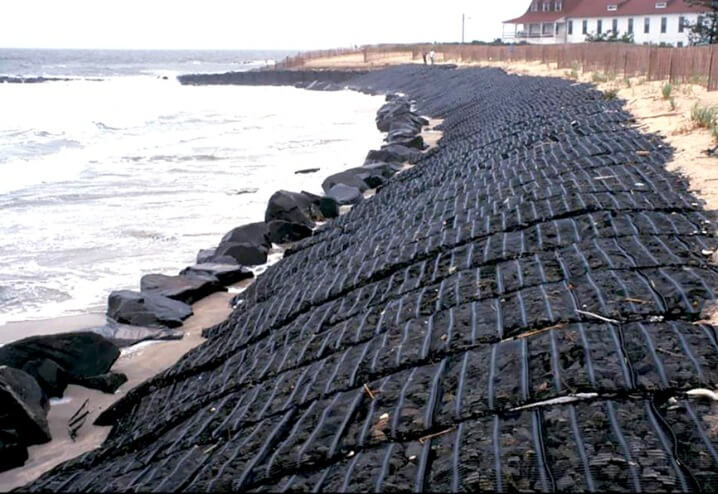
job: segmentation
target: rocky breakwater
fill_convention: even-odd
[[[590,86],[557,79],[512,76],[495,69],[438,70],[414,65],[373,72],[350,82],[358,90],[408,94],[422,114],[444,119],[442,144],[366,199],[294,245],[291,255],[271,267],[249,287],[227,321],[207,332],[209,340],[123,400],[103,419],[114,428],[102,448],[60,466],[28,486],[27,490],[219,491],[236,490],[364,491],[369,490],[462,491],[466,490],[711,491],[718,485],[717,403],[708,397],[718,385],[718,345],[714,327],[702,321],[717,289],[718,272],[710,257],[718,247],[711,216],[688,190],[686,181],[664,169],[673,152],[658,136],[642,134],[620,101],[608,100]]]

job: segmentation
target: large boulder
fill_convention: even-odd
[[[196,259],[196,263],[199,264],[210,262],[215,256],[216,252],[216,248],[210,248],[204,249],[199,250]]]
[[[119,347],[93,331],[32,337],[10,343],[0,348],[0,364],[23,370],[32,376],[49,396],[61,396],[68,384],[78,384],[85,385],[86,379],[107,373],[120,354]]]
[[[107,315],[118,322],[137,326],[158,327],[177,327],[182,325],[183,321],[193,314],[191,305],[162,296],[148,293],[142,293],[126,290],[112,292],[109,297]]]
[[[397,135],[392,136],[390,135],[387,139],[388,144],[395,144],[414,149],[422,151],[428,147],[424,142],[422,136],[418,135],[412,137],[396,136]]]
[[[289,222],[281,220],[275,220],[268,223],[270,238],[272,242],[279,244],[297,241],[312,235],[312,229],[303,224]]]
[[[385,132],[389,131],[393,122],[406,116],[411,114],[411,105],[407,97],[395,95],[392,99],[389,100],[377,111],[376,122],[378,130]]]
[[[232,259],[238,264],[246,266],[258,265],[266,263],[269,249],[267,245],[258,245],[240,242],[229,242],[227,243],[221,243],[217,248],[215,257],[210,261],[214,263],[219,263],[226,258]]]
[[[333,198],[339,205],[349,205],[358,203],[363,200],[363,196],[361,192],[358,188],[352,187],[342,184],[337,184],[327,191],[327,196]]]
[[[416,162],[422,155],[422,153],[402,145],[394,144],[382,146],[380,150],[371,150],[367,155],[365,162],[374,162],[378,161],[389,162]]]
[[[204,276],[216,278],[222,285],[231,285],[250,278],[254,276],[251,270],[243,266],[236,264],[204,263],[200,263],[186,268],[180,272],[180,275],[188,277]]]
[[[321,198],[319,205],[319,209],[324,218],[335,218],[339,216],[339,205],[336,200],[330,197],[324,197]]]
[[[269,239],[269,234],[267,224],[264,222],[256,222],[237,227],[225,234],[220,243],[244,243],[254,245],[264,245],[271,248],[271,243]]]
[[[170,276],[162,274],[149,274],[142,277],[140,283],[141,292],[156,295],[160,295],[189,304],[191,304],[215,292],[224,290],[224,287],[220,284],[216,278],[208,276],[197,276],[191,277],[181,276]]]
[[[368,169],[376,173],[379,173],[383,178],[388,179],[392,177],[402,169],[403,165],[400,163],[395,163],[397,162],[390,163],[379,161],[368,161],[363,164],[362,168]]]
[[[49,406],[45,394],[33,377],[21,370],[6,366],[0,366],[0,471],[22,466],[28,457],[26,447],[33,444],[40,444],[51,440],[49,429],[46,417]]]
[[[370,186],[365,181],[361,175],[370,173],[366,170],[362,171],[362,168],[353,168],[329,176],[322,182],[322,187],[326,194],[331,188],[338,184],[343,184],[347,186],[357,188],[362,192],[367,190]]]
[[[183,338],[184,334],[181,330],[165,328],[155,328],[136,326],[116,322],[108,319],[107,323],[101,326],[88,329],[95,333],[99,334],[119,347],[125,347],[133,345],[143,341],[154,340],[178,340]]]
[[[126,375],[121,373],[108,372],[98,375],[78,378],[73,383],[89,388],[98,390],[107,393],[113,393],[123,384],[128,380]]]
[[[322,219],[319,207],[320,197],[306,192],[299,193],[281,190],[274,193],[269,200],[265,214],[265,223],[275,220],[281,220],[293,223],[303,224],[311,229],[314,225],[314,221]]]

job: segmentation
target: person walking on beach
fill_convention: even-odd
[[[427,54],[424,50],[422,53],[423,61],[424,65],[427,65]]]
[[[435,58],[435,54],[434,50],[431,50],[429,54],[430,64],[433,65],[434,65]]]

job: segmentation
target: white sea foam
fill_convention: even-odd
[[[268,197],[279,188],[320,193],[322,179],[333,172],[361,164],[368,149],[379,145],[381,137],[374,124],[374,116],[383,99],[346,91],[321,93],[288,87],[182,86],[172,78],[166,80],[148,75],[37,84],[5,84],[0,87],[0,216],[0,324],[12,320],[38,319],[76,313],[104,306],[107,295],[113,289],[138,289],[140,275],[152,272],[175,273],[192,262],[198,249],[215,246],[225,232],[243,223],[262,220]],[[319,173],[293,174],[296,170],[319,167]],[[77,145],[54,144],[61,141]]]

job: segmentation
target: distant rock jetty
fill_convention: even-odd
[[[39,83],[48,82],[67,81],[72,80],[67,78],[47,77],[40,76],[34,77],[28,77],[0,76],[0,83],[13,83],[24,84]]]
[[[353,78],[363,75],[367,71],[335,70],[309,70],[303,71],[281,70],[255,70],[257,71],[231,72],[219,74],[194,74],[177,76],[180,84],[193,85],[288,85],[302,88],[322,90],[336,90],[343,89],[346,82]]]

